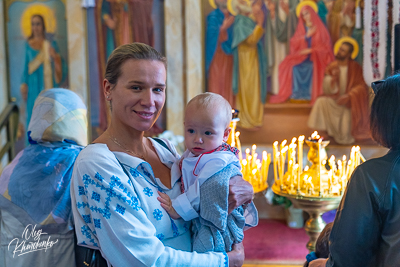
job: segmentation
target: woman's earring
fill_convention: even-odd
[[[107,95],[106,98],[109,99],[110,97],[111,96]]]

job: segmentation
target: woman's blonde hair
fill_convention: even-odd
[[[153,60],[162,62],[167,69],[167,61],[165,57],[155,49],[148,45],[141,43],[131,43],[129,44],[121,45],[114,50],[109,57],[107,62],[105,74],[105,79],[107,79],[109,83],[115,85],[117,81],[121,74],[121,67],[124,62],[129,59],[142,60]]]

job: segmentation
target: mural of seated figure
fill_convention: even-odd
[[[324,75],[324,71],[327,65],[334,60],[333,52],[329,34],[326,27],[318,15],[318,9],[317,4],[313,1],[303,1],[298,4],[296,10],[296,14],[299,20],[296,30],[293,36],[290,40],[290,53],[279,65],[279,94],[271,96],[269,103],[283,103],[289,99],[296,100],[305,100],[310,101],[313,105],[318,96],[322,95],[322,82]]]
[[[362,67],[353,59],[357,56],[359,48],[357,43],[353,38],[347,37],[343,37],[336,42],[335,47],[335,54],[336,60],[329,64],[326,68],[322,87],[325,95],[318,97],[311,111],[308,121],[308,126],[312,129],[327,131],[328,135],[333,137],[336,142],[340,144],[351,144],[356,140],[369,139],[369,99],[368,88],[363,78]]]

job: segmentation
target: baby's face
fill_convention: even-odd
[[[211,151],[220,146],[223,142],[227,140],[229,133],[229,128],[226,128],[226,120],[223,119],[223,115],[216,109],[215,111],[198,108],[194,105],[190,105],[186,110],[184,126],[185,130],[185,144],[188,150],[197,156],[204,153]]]

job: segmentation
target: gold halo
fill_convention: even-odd
[[[234,16],[236,16],[238,14],[236,10],[233,7],[233,1],[236,1],[234,0],[228,0],[227,3],[227,7],[229,12]],[[248,5],[252,5],[251,4],[250,0],[244,0],[246,1]]]
[[[57,24],[54,12],[50,7],[44,4],[37,3],[39,4],[33,4],[27,7],[22,14],[20,24],[21,22],[21,29],[23,34],[27,39],[31,34],[32,30],[31,29],[31,19],[33,15],[40,15],[43,17],[46,29],[46,32],[50,33],[54,33],[56,29],[56,24]]]
[[[307,1],[303,1],[298,4],[296,8],[296,13],[297,17],[299,17],[301,12],[301,9],[305,6],[310,6],[317,14],[318,12],[318,8],[315,2],[314,1],[306,0]]]
[[[215,3],[215,0],[209,0],[209,3],[212,8],[216,9],[217,7]]]
[[[334,48],[334,54],[336,55],[341,45],[345,42],[351,43],[352,44],[354,49],[352,53],[351,58],[354,59],[356,58],[359,52],[359,46],[356,40],[350,37],[342,37],[335,43]]]

